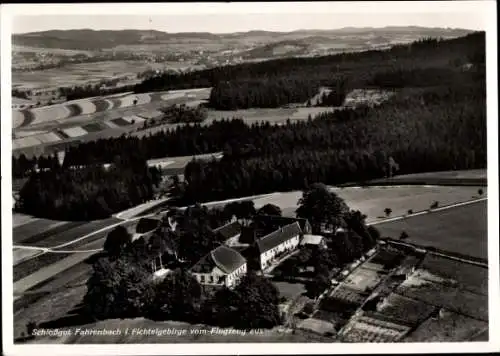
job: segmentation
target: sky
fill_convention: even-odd
[[[449,1],[447,2],[377,2],[365,3],[361,2],[339,3],[266,3],[226,4],[222,3],[178,4],[125,4],[91,5],[71,4],[39,7],[18,5],[13,11],[12,26],[12,33],[23,33],[58,29],[62,30],[87,28],[96,30],[103,29],[110,30],[131,29],[156,30],[168,32],[207,32],[218,33],[239,32],[252,30],[291,31],[301,29],[333,29],[347,27],[416,26],[462,28],[474,30],[485,30],[487,10],[484,4],[490,1]]]

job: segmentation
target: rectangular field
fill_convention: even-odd
[[[460,289],[447,283],[442,283],[427,281],[420,279],[416,281],[411,277],[397,288],[396,293],[400,294],[407,297],[421,301],[427,304],[445,308],[476,319],[488,321],[488,297],[481,294],[476,294],[466,290]]]
[[[487,248],[487,205],[486,201],[479,202],[422,215],[411,217],[405,219],[384,223],[377,224],[377,227],[383,236],[398,238],[403,230],[409,235],[408,242],[424,246],[431,246],[448,251],[485,259],[488,259]]]
[[[432,318],[427,320],[405,338],[403,342],[458,342],[470,339],[488,328],[488,323],[449,311],[445,311],[440,317]],[[486,335],[486,339],[488,339],[488,335]]]
[[[393,319],[396,321],[402,321],[409,324],[416,325],[422,322],[430,316],[436,309],[436,307],[407,297],[392,293],[384,300],[382,304],[378,306],[377,311],[384,316]]]
[[[57,231],[61,229],[65,229],[70,228],[72,223],[69,223],[64,221],[60,221],[45,219],[35,219],[19,226],[15,226],[13,229],[13,244],[20,244],[29,245],[32,241],[38,238],[34,236],[40,236],[41,239],[43,239],[46,233],[50,231]]]

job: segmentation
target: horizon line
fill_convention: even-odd
[[[304,28],[288,31],[276,31],[264,29],[238,30],[227,32],[195,31],[172,32],[155,29],[121,28],[123,29],[106,29],[84,28],[61,29],[57,28],[36,31],[22,32],[12,32],[11,35],[21,35],[34,34],[55,31],[67,32],[72,31],[92,31],[96,32],[103,31],[113,32],[126,31],[152,31],[177,35],[197,33],[202,34],[224,35],[231,34],[245,34],[253,32],[285,33],[291,33],[304,31],[337,31],[350,29],[354,30],[369,29],[374,29],[407,28],[434,29],[449,30],[462,30],[476,32],[480,32],[485,30],[472,29],[463,27],[435,26],[407,25],[387,25],[385,26],[346,26],[342,27],[325,29],[319,28]]]

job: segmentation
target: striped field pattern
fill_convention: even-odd
[[[96,97],[36,108],[21,110],[12,110],[13,129],[22,129],[14,131],[13,149],[19,149],[46,144],[52,144],[64,140],[84,136],[90,133],[98,132],[109,129],[115,129],[143,122],[148,119],[156,118],[163,115],[160,111],[149,108],[142,108],[141,106],[149,103],[165,101],[172,105],[182,103],[187,100],[193,105],[208,99],[210,88],[202,88],[164,92],[157,92],[137,94],[127,93],[116,94],[104,97]],[[65,119],[91,114],[98,114],[88,117],[90,123],[62,129],[28,131],[23,129],[29,126],[59,120],[62,124]],[[121,117],[109,120],[107,111],[126,108]]]

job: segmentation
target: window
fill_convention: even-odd
[[[205,281],[205,276],[203,275],[201,275],[200,278],[201,283],[204,283]]]

